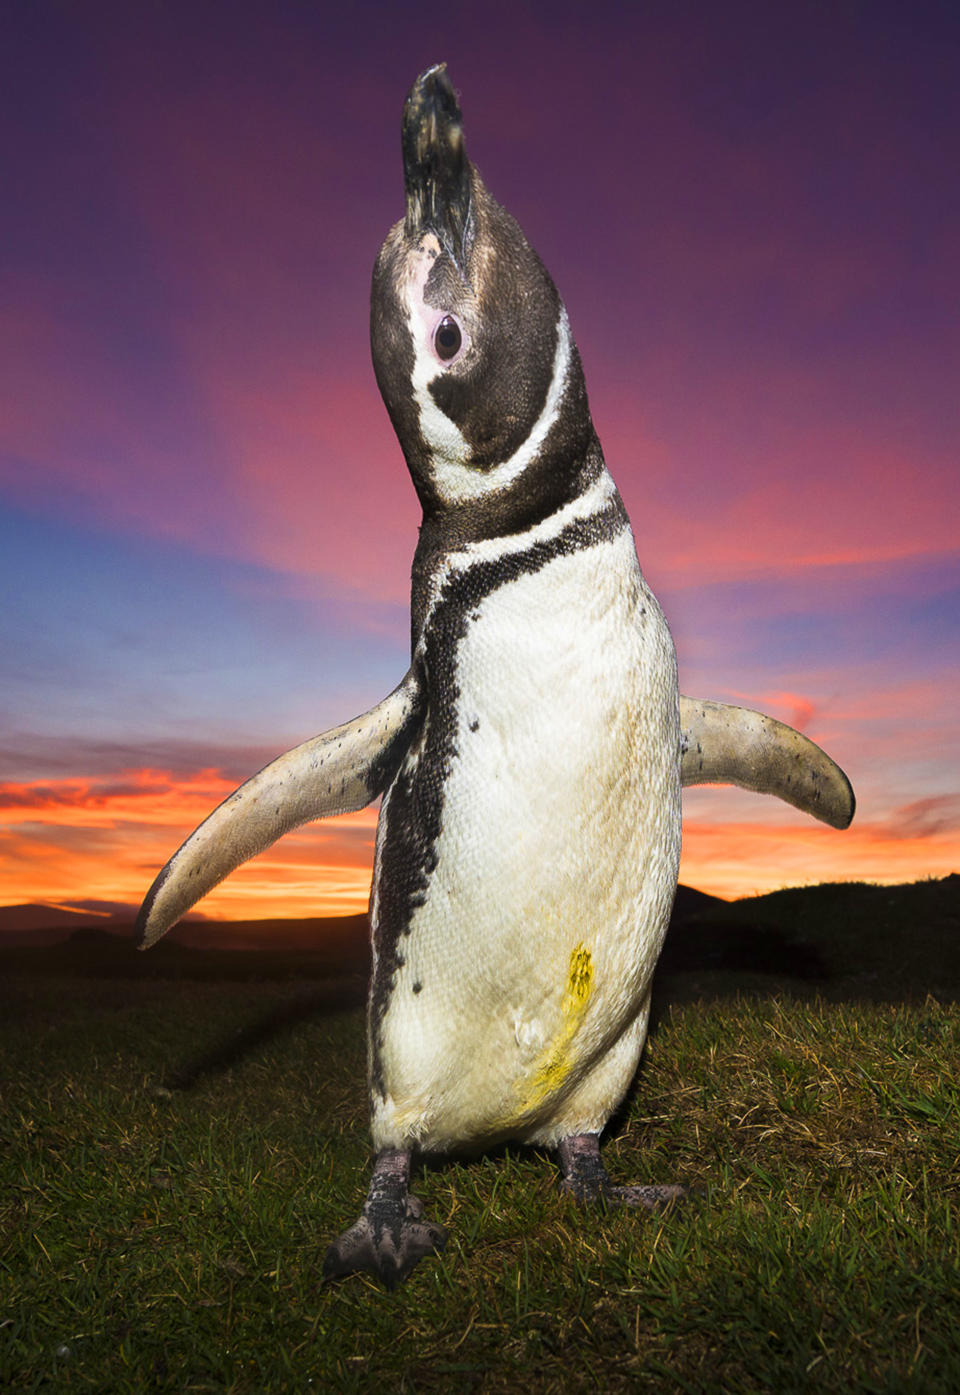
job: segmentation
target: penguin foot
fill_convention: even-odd
[[[422,1219],[422,1202],[408,1190],[411,1154],[402,1150],[385,1150],[376,1159],[368,1195],[361,1216],[357,1222],[330,1244],[325,1255],[322,1273],[324,1282],[365,1270],[378,1278],[388,1290],[393,1290],[406,1279],[418,1261],[427,1255],[440,1252],[446,1244],[447,1232],[443,1227]]]
[[[563,1174],[560,1190],[582,1203],[604,1202],[609,1205],[618,1205],[642,1208],[651,1211],[665,1209],[687,1194],[685,1187],[678,1185],[632,1185],[624,1186],[612,1184],[600,1157],[599,1136],[595,1134],[571,1135],[559,1142],[558,1152]]]

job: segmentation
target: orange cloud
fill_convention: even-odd
[[[840,833],[801,817],[781,814],[781,805],[758,803],[751,796],[728,790],[714,790],[704,798],[700,791],[685,796],[684,842],[681,880],[706,892],[728,898],[771,891],[786,886],[851,880],[891,884],[947,875],[960,869],[960,794],[913,801],[890,814],[861,807],[850,828]],[[702,814],[696,808],[700,801],[707,806]]]
[[[203,770],[184,780],[157,769],[127,770],[103,780],[73,778],[0,785],[0,903],[103,901],[138,906],[155,874],[187,834],[234,786],[217,770]],[[690,791],[686,797],[682,880],[705,891],[730,898],[794,885],[849,880],[891,883],[947,874],[960,868],[960,796],[940,795],[910,801],[891,811],[863,809],[850,829],[840,834],[735,790]],[[212,917],[240,919],[345,914],[367,908],[377,814],[373,808],[299,829],[238,870],[200,904],[198,911]]]
[[[155,875],[183,839],[235,785],[214,769],[181,780],[157,770],[134,770],[101,781],[74,778],[0,785],[0,904],[39,902],[66,904],[92,899],[138,906]],[[208,916],[242,918],[344,914],[364,910],[367,906],[377,813],[372,808],[300,829],[246,865],[206,898],[198,909]]]
[[[142,768],[100,780],[76,778],[41,781],[0,783],[0,818],[7,825],[25,821],[68,827],[114,827],[124,822],[145,820],[154,825],[175,826],[189,820],[197,810],[206,812],[229,793],[235,785],[216,770],[202,770],[186,778],[175,778],[168,772]]]

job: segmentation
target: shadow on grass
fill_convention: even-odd
[[[245,1058],[257,1050],[288,1034],[305,1022],[332,1017],[357,1010],[366,1000],[366,983],[364,979],[355,977],[312,987],[256,1013],[247,1021],[230,1029],[206,1045],[199,1051],[168,1071],[161,1083],[163,1088],[173,1091],[186,1091],[205,1079],[241,1064]]]

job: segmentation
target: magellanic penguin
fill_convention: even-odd
[[[302,822],[361,808],[382,794],[371,902],[374,965],[368,1012],[369,1083],[375,1164],[364,1214],[326,1252],[327,1277],[364,1269],[392,1286],[446,1240],[445,1230],[425,1220],[408,1184],[413,1152],[488,1147],[509,1139],[557,1148],[565,1190],[578,1199],[656,1208],[680,1194],[680,1186],[614,1186],[600,1162],[599,1135],[634,1077],[646,1036],[653,974],[674,899],[680,851],[681,785],[723,781],[775,794],[840,829],[853,817],[853,791],[840,769],[808,739],[759,713],[679,696],[671,633],[638,565],[631,527],[594,432],[578,353],[555,285],[512,217],[494,201],[466,154],[458,104],[443,64],[420,76],[405,104],[402,133],[407,215],[390,232],[375,264],[370,332],[376,376],[424,512],[412,577],[412,663],[402,683],[370,712],[283,755],[236,791],[193,833],[156,879],[139,916],[140,943],[147,948],[232,869]]]

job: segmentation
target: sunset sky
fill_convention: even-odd
[[[513,212],[558,282],[582,354],[595,424],[633,522],[641,562],[675,632],[683,691],[763,708],[819,740],[851,775],[860,806],[850,831],[836,833],[776,802],[725,789],[687,792],[682,881],[726,897],[823,880],[901,881],[960,870],[960,722],[957,698],[960,609],[960,7],[946,3],[596,3],[408,5],[340,2],[55,4],[37,0],[3,18],[0,175],[0,901],[133,910],[161,864],[215,803],[274,754],[373,705],[400,680],[408,664],[408,580],[420,514],[370,368],[367,319],[371,263],[388,228],[404,211],[398,127],[404,95],[419,70],[444,59],[461,98],[468,149],[495,196]],[[297,916],[360,911],[367,904],[376,810],[303,829],[233,876],[199,908],[212,916]]]

